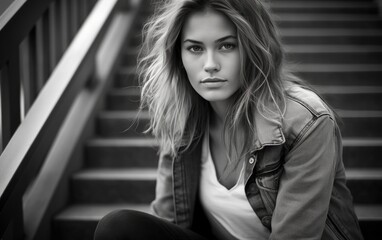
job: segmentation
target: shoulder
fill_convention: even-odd
[[[335,122],[333,112],[327,105],[320,96],[311,90],[298,85],[294,85],[286,88],[286,110],[283,119],[282,124],[283,132],[285,136],[287,146],[291,148],[303,137],[305,133],[317,123],[321,121],[328,121]]]
[[[287,110],[286,113],[293,114],[297,113],[302,111],[308,113],[317,117],[321,115],[332,115],[332,111],[330,109],[320,96],[312,90],[298,85],[292,85],[286,89]]]

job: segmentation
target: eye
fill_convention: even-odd
[[[199,46],[189,46],[191,47],[187,47],[187,50],[193,53],[199,53],[203,51],[203,48]]]
[[[225,43],[221,45],[220,48],[222,50],[226,50],[224,51],[228,50],[231,50],[235,48],[236,46],[235,44],[229,43]]]

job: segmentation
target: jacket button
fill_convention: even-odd
[[[261,221],[264,225],[269,226],[271,225],[271,220],[272,220],[271,216],[264,216]]]
[[[249,159],[249,164],[253,164],[255,161],[256,160],[252,157],[250,158]]]

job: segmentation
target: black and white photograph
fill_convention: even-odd
[[[379,240],[382,236],[382,0],[0,0],[0,240]]]

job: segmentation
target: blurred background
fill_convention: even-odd
[[[138,115],[139,91],[136,73],[136,59],[141,41],[141,31],[144,21],[154,11],[155,5],[148,0],[0,0],[0,239],[82,239],[91,239],[98,220],[107,213],[115,209],[126,208],[149,212],[149,203],[154,198],[157,158],[157,142],[149,135],[141,134],[148,122],[148,114],[144,111]],[[379,239],[382,234],[382,13],[382,0],[273,0],[267,1],[276,20],[285,48],[288,60],[294,63],[298,75],[311,83],[336,110],[343,121],[341,128],[343,137],[344,159],[348,180],[347,184],[352,192],[357,213],[365,239]]]

